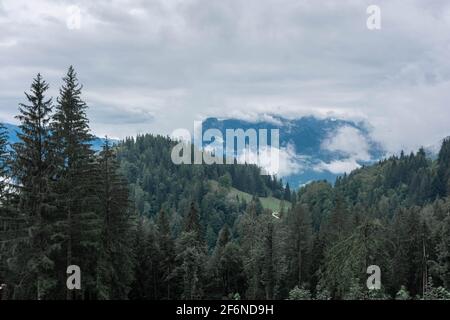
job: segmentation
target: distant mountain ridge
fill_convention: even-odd
[[[4,125],[7,131],[8,139],[9,144],[11,145],[20,141],[17,134],[21,132],[19,127],[17,125],[6,123],[2,124]],[[95,137],[95,139],[91,142],[91,146],[94,151],[101,151],[106,139],[104,138]],[[108,140],[113,143],[117,143],[117,140],[109,139]]]
[[[253,122],[237,119],[229,119],[207,118],[203,123],[203,131],[212,128],[220,130],[225,137],[225,129],[241,129],[246,130],[252,128],[257,130],[262,129],[279,129],[280,137],[280,147],[282,156],[280,172],[283,180],[295,188],[315,180],[327,180],[334,183],[336,177],[364,165],[368,165],[382,158],[385,154],[382,146],[371,138],[368,125],[362,122],[355,122],[347,120],[331,118],[320,119],[313,116],[302,117],[297,119],[289,119],[278,116],[268,115],[269,120]]]

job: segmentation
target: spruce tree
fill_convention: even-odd
[[[222,260],[224,252],[225,246],[229,243],[230,239],[230,233],[229,228],[226,224],[220,231],[216,241],[216,245],[210,259],[209,264],[209,274],[211,278],[210,285],[213,291],[217,291],[220,293],[221,297],[226,296],[229,294],[227,286],[227,277],[226,270],[223,274],[222,264]]]
[[[270,220],[266,222],[265,226],[264,239],[264,244],[263,242],[264,250],[264,259],[262,273],[262,282],[265,288],[265,300],[272,300],[274,296],[275,284],[276,281],[275,276],[275,250],[276,252],[275,243],[275,238],[274,225],[270,218]]]
[[[198,209],[197,208],[195,202],[191,201],[190,208],[185,221],[185,226],[184,231],[187,232],[195,232],[199,240],[201,237],[201,229],[200,225]]]
[[[62,269],[73,264],[80,266],[84,275],[84,295],[94,294],[95,288],[94,264],[96,248],[98,247],[98,235],[100,230],[98,217],[94,209],[97,203],[96,192],[96,183],[94,178],[97,174],[90,143],[92,138],[86,113],[87,106],[81,97],[82,87],[79,83],[74,68],[71,66],[63,80],[52,121],[52,146],[55,151],[56,177],[57,181],[54,189],[57,194],[57,206],[62,215],[61,227],[63,228],[64,240],[65,259],[60,259],[59,263]],[[67,299],[74,299],[76,292],[67,289],[66,294]]]
[[[188,300],[200,299],[204,296],[205,276],[206,247],[199,241],[196,232],[192,231],[189,232],[183,232],[177,240],[176,247],[176,262],[177,266],[174,272],[181,288],[181,298]]]
[[[284,193],[284,197],[283,195],[284,200],[289,201],[291,201],[291,192],[290,187],[288,182],[286,185],[286,187]]]
[[[38,299],[45,299],[56,285],[54,257],[59,248],[56,242],[55,224],[58,220],[54,204],[54,197],[51,192],[54,173],[54,167],[53,158],[50,146],[50,133],[49,126],[52,107],[52,100],[46,98],[46,91],[50,88],[39,73],[32,83],[30,93],[25,93],[29,104],[20,104],[18,119],[21,123],[19,127],[21,131],[18,135],[20,142],[13,145],[14,153],[14,160],[12,170],[20,195],[19,210],[25,216],[28,233],[26,243],[22,244],[14,262],[14,267],[19,274],[14,295],[21,298]]]
[[[308,278],[309,270],[312,260],[312,224],[309,212],[303,205],[297,204],[294,208],[289,211],[286,219],[289,236],[289,240],[287,244],[287,261],[289,266],[288,269],[290,272],[289,286],[293,286],[297,285],[300,286],[305,282],[311,281]]]
[[[450,189],[450,184],[449,186],[450,180],[450,137],[445,139],[444,139],[438,156],[437,165],[437,171],[433,183],[433,189],[436,195],[436,196],[443,197],[449,195]]]
[[[131,285],[131,290],[128,297],[133,300],[155,300],[163,298],[158,290],[161,282],[160,275],[159,262],[162,258],[157,242],[158,234],[156,226],[145,217],[139,217],[136,230],[134,237],[133,251],[135,258],[134,269],[133,271],[134,279]]]
[[[7,243],[9,235],[8,232],[11,226],[11,218],[8,211],[9,206],[7,202],[8,176],[9,178],[8,169],[9,155],[7,149],[7,134],[6,129],[0,122],[0,284],[5,284],[7,275],[7,265],[6,261],[9,256],[7,248]],[[2,298],[0,291],[0,299]]]
[[[157,240],[159,249],[161,253],[161,259],[159,263],[159,269],[161,273],[161,296],[165,299],[169,300],[173,297],[174,293],[173,285],[172,281],[173,275],[173,271],[175,267],[175,244],[172,236],[170,227],[169,220],[165,211],[161,210],[158,216],[157,221],[158,238]]]
[[[259,220],[259,216],[257,213],[257,203],[253,201],[248,204],[245,214],[240,218],[239,225],[240,244],[243,252],[244,267],[248,283],[248,288],[246,294],[246,299],[263,299],[265,295],[261,281],[262,279],[262,268],[264,264],[264,245],[262,225]]]
[[[132,281],[133,270],[132,241],[132,217],[130,213],[129,197],[127,184],[124,179],[118,172],[118,165],[116,161],[114,152],[111,148],[107,138],[99,159],[100,171],[100,175],[98,183],[98,191],[100,207],[100,218],[102,219],[101,242],[99,250],[97,285],[99,298],[104,299],[126,299],[130,290],[130,285]]]

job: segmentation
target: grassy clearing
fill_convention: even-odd
[[[276,198],[272,197],[259,197],[262,205],[265,209],[269,209],[273,211],[278,211],[282,208],[282,203],[284,204],[284,208],[286,209],[290,208],[291,204],[290,202],[280,200]],[[236,196],[241,200],[245,200],[246,202],[250,202],[252,198],[251,194],[241,191],[235,188],[230,188],[228,192],[228,197],[232,198],[236,198]],[[218,190],[219,186],[218,182],[211,180],[210,183],[213,188]]]

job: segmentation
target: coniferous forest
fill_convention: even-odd
[[[171,149],[177,142],[163,136],[141,135],[116,143],[106,140],[101,152],[94,151],[89,143],[94,139],[89,126],[88,109],[75,71],[71,66],[62,81],[58,97],[54,100],[48,95],[49,83],[38,73],[18,108],[17,120],[20,124],[19,142],[9,146],[5,128],[0,126],[0,269],[1,299],[26,300],[98,300],[251,299],[327,300],[332,299],[450,299],[450,139],[444,139],[437,158],[430,158],[422,148],[415,153],[396,155],[338,178],[334,185],[324,181],[313,182],[297,190],[293,190],[276,177],[262,176],[256,165],[174,165],[170,157]],[[82,282],[80,290],[69,290],[66,284],[69,265],[80,266]],[[367,290],[367,268],[375,264],[381,269],[381,289]],[[282,207],[277,218],[261,201],[268,197],[280,200]],[[251,197],[238,196],[244,193]]]

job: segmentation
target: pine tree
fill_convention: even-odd
[[[81,98],[82,87],[79,83],[74,68],[71,66],[63,80],[52,121],[51,127],[52,133],[52,147],[55,151],[56,174],[57,180],[54,188],[58,201],[58,209],[61,213],[61,227],[64,234],[64,247],[66,254],[66,258],[58,262],[63,267],[74,264],[78,265],[82,268],[84,276],[84,295],[95,294],[95,284],[94,267],[91,261],[96,259],[93,254],[98,246],[98,236],[100,231],[98,217],[94,209],[97,205],[96,188],[96,183],[93,177],[97,174],[90,143],[92,139],[86,114],[87,105]],[[67,290],[66,299],[74,299],[76,294],[73,290]]]
[[[291,201],[291,192],[290,187],[288,182],[286,185],[286,187],[284,193],[283,199],[287,201]]]
[[[183,232],[177,240],[176,247],[176,264],[177,266],[174,272],[180,284],[181,290],[181,299],[191,300],[200,299],[204,296],[205,275],[206,248],[198,239],[198,237],[195,231]]]
[[[438,156],[437,165],[437,171],[434,178],[433,183],[433,190],[436,196],[440,197],[444,197],[448,195],[450,190],[449,182],[450,178],[450,138],[446,138],[443,142]]]
[[[136,257],[133,271],[134,279],[133,283],[131,285],[131,290],[128,297],[133,300],[156,300],[165,297],[160,295],[158,290],[161,281],[160,276],[159,262],[163,257],[157,243],[158,237],[158,232],[155,225],[145,217],[141,217],[138,219],[133,248],[134,257]]]
[[[248,206],[245,214],[241,218],[239,222],[239,227],[240,243],[243,253],[244,266],[248,284],[248,288],[246,294],[246,299],[263,299],[265,296],[262,283],[262,267],[264,264],[264,245],[262,226],[259,219],[260,217],[257,213],[257,201],[251,201]]]
[[[290,273],[290,280],[289,284],[292,286],[296,285],[301,286],[304,282],[308,282],[309,268],[312,261],[312,222],[308,210],[300,204],[297,204],[294,208],[289,211],[286,221],[289,235],[289,240],[287,244],[287,256]]]
[[[275,275],[275,263],[276,259],[275,254],[276,249],[275,246],[275,239],[274,224],[270,219],[265,225],[264,246],[264,260],[262,274],[262,282],[265,288],[265,296],[266,300],[270,300],[274,298],[275,282],[276,282]]]
[[[158,216],[157,220],[158,238],[157,240],[160,252],[161,252],[161,259],[159,262],[159,269],[161,273],[161,296],[165,299],[170,300],[175,295],[172,278],[173,276],[173,271],[175,267],[175,244],[172,236],[170,227],[169,220],[165,211],[161,210]]]
[[[427,275],[427,259],[424,252],[428,246],[427,241],[427,230],[425,230],[417,208],[412,208],[408,209],[400,209],[395,216],[391,232],[392,238],[392,242],[394,246],[393,258],[393,286],[397,288],[404,284],[413,297],[424,290],[424,276],[426,283]]]
[[[118,174],[118,165],[116,161],[114,152],[111,148],[107,139],[101,153],[99,162],[100,166],[100,180],[98,183],[98,190],[100,205],[100,216],[102,220],[101,243],[99,251],[99,256],[97,282],[98,292],[99,298],[106,299],[126,299],[129,291],[132,280],[133,268],[133,257],[131,253],[132,241],[131,235],[132,219],[130,211],[128,188],[124,178]]]
[[[357,279],[361,279],[365,274],[368,266],[377,263],[383,266],[384,262],[382,258],[383,244],[380,240],[380,231],[381,227],[378,221],[367,221],[356,227],[354,231],[347,237],[337,242],[326,249],[322,275],[320,281],[320,286],[328,288],[334,297],[355,299],[360,283]]]
[[[11,232],[12,223],[15,219],[10,215],[10,204],[7,198],[9,181],[8,180],[10,175],[8,171],[9,155],[7,148],[7,142],[8,144],[6,128],[0,122],[0,284],[6,284],[6,280],[8,271],[7,264],[7,260],[10,254],[8,248],[11,247],[7,245],[8,238],[11,236],[10,230]],[[1,294],[0,290],[0,299],[2,299]],[[6,300],[6,293],[5,298]]]
[[[243,294],[245,290],[245,278],[241,253],[240,248],[235,243],[231,242],[231,236],[229,227],[226,224],[219,233],[214,250],[211,256],[208,268],[208,273],[210,276],[209,287],[212,294],[218,298],[222,298],[237,293]]]
[[[345,200],[341,194],[338,194],[335,199],[334,207],[324,227],[327,235],[326,240],[328,244],[333,244],[339,241],[348,236],[349,228],[349,217]]]
[[[49,125],[52,108],[52,100],[46,98],[45,94],[49,87],[39,73],[32,83],[30,93],[25,93],[29,104],[20,104],[19,110],[21,114],[16,118],[21,122],[20,127],[21,131],[18,135],[20,142],[14,145],[14,161],[12,170],[20,193],[19,211],[25,216],[28,233],[26,243],[21,246],[20,251],[14,262],[19,281],[16,285],[14,294],[16,297],[36,299],[40,300],[46,298],[56,285],[54,256],[58,251],[59,246],[55,243],[56,235],[54,231],[57,220],[53,196],[51,192],[54,169],[53,158],[50,146],[50,136]]]
[[[186,217],[184,231],[187,232],[192,232],[196,233],[198,238],[200,239],[201,238],[201,234],[200,221],[198,210],[196,206],[195,202],[191,202],[190,207],[190,209]]]

